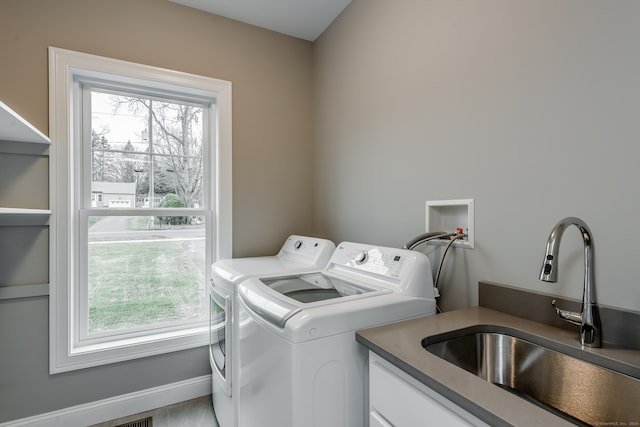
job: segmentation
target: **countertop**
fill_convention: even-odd
[[[491,425],[542,426],[569,426],[573,424],[466,371],[426,351],[421,343],[424,338],[461,329],[482,325],[489,325],[513,329],[543,339],[546,345],[551,348],[562,346],[566,352],[588,361],[594,361],[598,358],[605,358],[608,366],[640,379],[640,351],[620,348],[607,348],[606,344],[600,349],[582,349],[576,332],[553,327],[482,307],[474,307],[467,309],[413,319],[358,331],[356,335],[357,341],[408,374],[484,421]]]

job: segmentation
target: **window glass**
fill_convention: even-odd
[[[85,89],[91,100],[90,148],[91,192],[102,194],[100,199],[91,198],[91,208],[121,208],[141,210],[141,215],[125,216],[107,211],[88,217],[87,318],[85,336],[191,321],[206,320],[207,311],[205,282],[206,224],[203,217],[189,212],[189,208],[201,208],[203,195],[203,112],[206,106],[189,103],[162,101],[143,96],[105,92],[87,85]],[[142,214],[143,209],[180,209],[169,213]]]
[[[148,97],[119,95],[91,90],[91,163],[92,191],[96,191],[107,182],[112,183],[135,184],[135,197],[143,201],[143,206],[134,206],[133,199],[131,207],[178,207],[199,208],[203,206],[203,114],[204,106],[178,102],[156,101]],[[169,193],[175,195],[171,201],[166,201],[164,206],[158,206]]]
[[[88,272],[88,334],[110,332],[174,322],[205,320],[207,315],[205,280],[205,228],[204,219],[199,217],[193,218],[166,216],[90,216],[89,221]],[[182,225],[190,220],[194,225]]]

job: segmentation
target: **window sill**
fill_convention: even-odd
[[[71,371],[142,358],[199,347],[207,346],[209,342],[209,333],[208,326],[199,326],[199,327],[126,339],[116,340],[97,344],[81,345],[76,345],[68,352],[59,355],[56,361],[52,360],[49,373],[53,374]]]

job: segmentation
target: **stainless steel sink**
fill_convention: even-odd
[[[516,336],[517,332],[494,332],[486,330],[466,330],[425,338],[422,344],[427,351],[477,376],[578,424],[599,425],[637,425],[640,420],[640,379],[612,370]]]

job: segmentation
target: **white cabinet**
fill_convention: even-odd
[[[0,300],[43,295],[47,295],[49,291],[49,259],[48,255],[49,237],[49,219],[51,212],[49,208],[49,139],[5,104],[0,101]]]
[[[489,426],[465,410],[407,374],[374,353],[370,351],[369,356],[369,419],[371,427],[404,427],[427,426]]]

